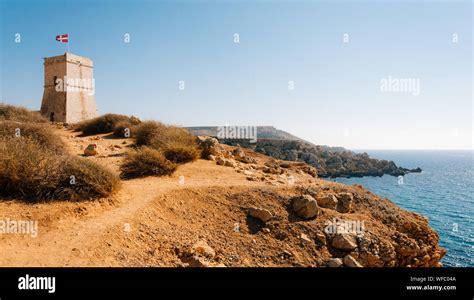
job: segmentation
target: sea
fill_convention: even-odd
[[[474,267],[474,150],[401,150],[358,150],[354,152],[367,152],[372,158],[392,160],[399,166],[407,168],[421,167],[423,172],[407,174],[401,178],[388,175],[380,177],[346,178],[337,178],[332,180],[347,184],[360,184],[369,190],[380,196],[388,198],[404,209],[419,213],[428,217],[430,226],[437,231],[440,237],[440,245],[448,250],[442,261],[444,267]]]

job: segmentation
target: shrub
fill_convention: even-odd
[[[83,135],[90,135],[113,132],[117,124],[121,122],[140,123],[139,119],[133,117],[129,117],[125,115],[113,114],[106,114],[90,120],[87,120],[79,123],[74,126],[74,131],[82,131]]]
[[[68,188],[63,190],[62,198],[71,199],[77,198],[82,199],[98,198],[108,196],[118,189],[120,182],[116,175],[103,167],[84,158],[79,157],[69,156],[64,162],[62,173],[65,174],[71,174],[67,179],[67,182],[63,182]],[[76,181],[74,185],[70,185],[70,177],[72,174],[75,177]]]
[[[133,124],[132,122],[128,121],[120,121],[122,122],[118,122],[115,126],[113,134],[114,136],[120,138],[124,138],[133,137],[134,135],[135,130],[137,126],[137,124]],[[128,129],[128,132],[129,136],[126,136],[126,129]]]
[[[31,111],[23,107],[15,106],[4,104],[0,104],[0,122],[5,120],[23,122],[44,123],[48,120],[41,116],[40,113]]]
[[[163,154],[156,150],[147,147],[143,147],[139,149],[130,151],[127,155],[121,167],[121,177],[126,179],[150,176],[161,176],[173,174],[177,166],[165,158]]]
[[[189,145],[176,143],[168,144],[164,150],[164,154],[167,159],[172,162],[179,164],[181,164],[193,161],[199,158],[200,152],[197,147],[198,146],[193,145]]]
[[[138,125],[135,131],[134,138],[135,138],[135,142],[137,146],[150,146],[153,139],[156,139],[157,134],[158,135],[165,130],[166,126],[163,124],[159,122],[153,121],[146,121]]]
[[[168,126],[158,122],[152,121],[146,121],[137,126],[135,130],[135,141],[138,146],[144,145],[163,152],[169,147],[175,147],[179,145],[190,148],[195,147],[197,151],[197,145],[194,136],[189,133],[186,129],[175,126]]]
[[[64,143],[60,137],[51,132],[51,128],[47,124],[27,123],[21,123],[13,121],[0,121],[0,136],[8,139],[13,138],[29,138],[36,141],[39,145],[54,152],[59,153],[64,153],[66,148]]]
[[[104,197],[109,195],[119,188],[120,182],[116,176],[108,170],[85,159],[65,154],[59,154],[47,149],[36,141],[27,137],[22,138],[0,138],[0,195],[24,199],[30,201],[44,201],[56,199],[67,200],[77,200]]]

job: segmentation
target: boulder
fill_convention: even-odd
[[[305,219],[309,219],[315,217],[316,217],[320,210],[316,200],[311,196],[309,195],[302,195],[304,196],[300,196],[293,198],[292,204],[293,210],[297,215]]]
[[[193,245],[192,249],[194,254],[200,256],[206,257],[206,258],[210,259],[214,258],[215,254],[215,253],[214,249],[209,246],[205,241],[199,241]]]
[[[237,159],[245,157],[245,153],[239,145],[238,147],[237,147],[232,151],[232,155]]]
[[[334,258],[330,259],[327,263],[327,267],[335,268],[337,267],[341,267],[343,264],[343,262],[341,258]]]
[[[210,154],[211,155],[216,156],[221,153],[221,147],[218,140],[215,138],[210,137],[206,136],[199,136],[196,138],[199,149],[200,147],[201,153],[201,157],[204,159],[209,159]]]
[[[237,163],[232,159],[225,159],[224,165],[226,166],[235,168],[237,165]]]
[[[352,210],[353,200],[353,195],[350,193],[339,193],[337,197],[338,201],[337,206],[337,211],[343,213],[347,213],[351,211]]]
[[[351,234],[345,233],[337,233],[333,239],[331,243],[332,247],[341,250],[349,251],[353,250],[357,248],[357,240],[355,236]]]
[[[221,156],[219,156],[216,160],[216,164],[219,165],[232,167],[236,167],[237,166],[236,162],[232,159],[228,159]]]
[[[224,166],[226,161],[226,159],[224,157],[220,156],[218,158],[217,156],[216,163],[217,165],[221,165]]]
[[[363,267],[352,255],[348,254],[343,258],[343,262],[346,267],[357,268],[361,268]]]
[[[327,208],[335,210],[338,202],[338,199],[332,194],[326,194],[321,197],[319,197],[317,198],[317,202],[320,207]]]
[[[243,163],[248,164],[254,164],[258,162],[252,157],[250,156],[244,156],[242,157],[237,158],[237,160]]]
[[[266,209],[260,208],[252,207],[248,209],[248,214],[253,217],[259,219],[264,223],[268,221],[273,217],[270,211]]]

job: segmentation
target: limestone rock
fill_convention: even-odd
[[[215,254],[215,253],[214,249],[209,246],[205,241],[198,241],[198,242],[194,244],[192,249],[193,249],[194,254],[201,256],[203,256],[209,259],[210,259],[214,258]]]
[[[239,145],[238,147],[237,147],[232,151],[232,155],[237,159],[245,157],[245,153]]]
[[[337,211],[343,213],[347,213],[351,211],[352,209],[353,199],[353,195],[350,193],[341,193],[337,195],[338,200],[337,207]]]
[[[195,243],[191,248],[181,255],[180,254],[180,259],[185,263],[186,263],[191,267],[208,267],[212,266],[212,261],[216,254],[214,249],[209,246],[206,242],[201,240]]]
[[[237,161],[247,164],[254,164],[258,162],[253,158],[250,156],[246,155],[242,148],[239,145],[237,148],[232,151],[232,154]]]
[[[308,195],[305,195],[293,198],[292,207],[293,205],[293,211],[299,216],[303,218],[308,219],[315,217],[318,213],[320,209],[316,201],[312,196]]]
[[[224,166],[226,161],[226,159],[224,157],[220,156],[218,158],[217,156],[216,163],[217,165],[221,165]]]
[[[358,247],[357,246],[357,240],[355,236],[351,234],[345,233],[338,233],[333,239],[331,243],[332,246],[337,249],[344,250],[353,250]]]
[[[330,259],[327,263],[327,267],[335,268],[337,267],[341,267],[343,265],[343,261],[339,258],[334,258]]]
[[[300,237],[301,239],[302,240],[306,242],[310,242],[312,241],[305,233],[301,233]]]
[[[317,198],[318,205],[321,207],[325,208],[334,209],[335,211],[338,201],[338,199],[332,194],[327,194],[325,195]]]
[[[259,181],[260,179],[258,177],[252,176],[247,176],[246,179],[250,181]]]
[[[266,209],[251,207],[248,212],[250,216],[259,219],[263,222],[267,222],[268,221],[273,217],[270,211]]]
[[[224,165],[230,167],[234,167],[234,169],[237,165],[235,161],[231,159],[225,159],[225,161]]]
[[[363,267],[352,255],[348,254],[343,258],[343,262],[345,266],[355,268],[361,268]]]
[[[217,158],[216,163],[218,165],[226,166],[231,167],[235,167],[237,166],[236,162],[232,159],[228,159],[221,156]]]
[[[222,150],[218,140],[215,138],[210,137],[206,136],[199,136],[196,138],[198,146],[201,150],[201,157],[205,159],[209,159],[211,154],[215,157],[220,154]]]

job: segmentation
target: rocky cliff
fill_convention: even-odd
[[[396,165],[393,161],[373,159],[366,153],[357,153],[338,147],[332,147],[322,146],[300,141],[291,141],[262,139],[257,141],[254,145],[248,144],[247,146],[252,148],[257,152],[279,159],[293,161],[303,161],[315,167],[320,177],[352,177],[375,176],[381,176],[385,174],[396,176],[404,175],[410,172],[421,172],[421,168],[411,169],[407,169]],[[236,142],[227,142],[233,144]]]
[[[239,145],[274,158],[283,160],[304,162],[316,168],[319,177],[354,177],[391,175],[396,176],[404,175],[411,172],[421,172],[421,168],[409,169],[398,166],[392,161],[373,159],[366,153],[357,153],[348,150],[342,147],[332,147],[313,144],[288,133],[270,126],[257,126],[257,142],[253,144],[250,140],[242,139],[218,139],[222,143],[235,146]],[[216,136],[217,132],[217,127],[189,127],[187,128],[192,134],[199,135]]]

